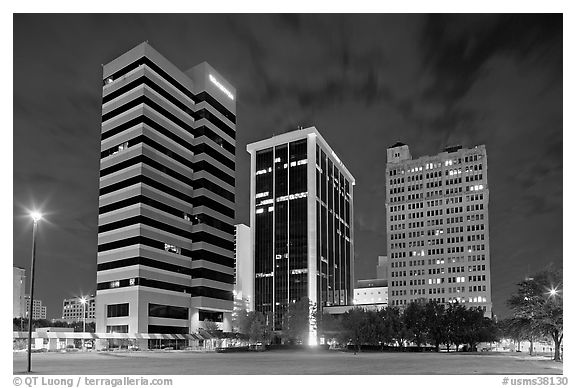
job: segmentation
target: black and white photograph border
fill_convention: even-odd
[[[522,385],[567,385],[570,335],[561,343],[564,296],[571,288],[564,280],[563,243],[569,241],[571,206],[563,197],[563,175],[574,169],[563,167],[565,140],[571,146],[571,133],[564,134],[564,108],[571,100],[572,77],[562,71],[571,61],[571,7],[566,3],[470,9],[449,1],[434,9],[425,4],[404,9],[357,9],[327,5],[274,10],[264,4],[215,8],[181,4],[170,11],[120,5],[120,14],[97,14],[92,10],[15,9],[4,17],[8,30],[13,88],[4,105],[13,123],[11,154],[4,155],[12,173],[12,222],[6,243],[13,248],[13,367],[10,383],[38,385],[189,385],[200,375],[220,375],[221,384],[264,382],[267,375],[287,375],[289,383],[373,384],[380,374],[387,382]],[[116,124],[139,109],[128,101],[142,94],[141,116],[159,120],[115,130]],[[455,319],[471,322],[462,335],[448,335]],[[406,334],[389,335],[396,322],[405,326]],[[26,318],[32,311],[36,325],[30,335]],[[185,329],[166,332],[184,322]]]

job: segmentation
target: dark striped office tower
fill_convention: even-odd
[[[96,332],[185,334],[196,332],[205,320],[215,321],[224,331],[231,330],[230,316],[233,309],[235,184],[235,123],[236,89],[208,64],[204,62],[185,72],[180,71],[147,43],[143,43],[103,66],[103,88],[98,247]]]

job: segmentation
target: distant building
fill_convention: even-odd
[[[26,317],[26,311],[25,286],[25,269],[18,267],[14,266],[13,269],[13,317],[15,318]]]
[[[389,264],[388,257],[386,256],[378,256],[378,262],[376,270],[377,272],[377,278],[380,279],[388,279],[388,268]]]
[[[248,311],[254,311],[254,259],[250,231],[250,227],[243,224],[239,224],[235,226],[235,242],[236,280],[234,292],[235,296],[235,309],[245,309]]]
[[[86,322],[95,322],[96,300],[94,295],[88,296],[85,307],[80,301],[80,298],[71,298],[63,300],[62,319],[67,322],[83,322],[83,314],[85,311],[86,317]]]
[[[468,307],[481,307],[487,316],[491,316],[490,257],[488,208],[489,196],[487,155],[485,145],[480,145],[469,149],[459,146],[449,147],[439,154],[412,159],[408,145],[398,143],[387,149],[386,182],[387,251],[390,262],[390,305],[403,307],[411,302],[432,300],[444,304],[455,302],[463,303]]]
[[[381,279],[368,279],[366,280],[358,280],[357,287],[354,291],[354,305],[358,306],[363,305],[380,305],[385,308],[388,304],[388,284],[387,280]]]
[[[285,133],[247,145],[247,149],[251,156],[251,183],[250,206],[251,230],[255,261],[255,310],[273,314],[275,330],[281,329],[284,314],[290,304],[306,297],[321,311],[325,306],[350,304],[353,297],[354,240],[353,235],[353,194],[354,178],[314,126]],[[315,343],[315,334],[311,324],[310,341]]]
[[[46,319],[47,314],[47,310],[46,306],[43,305],[41,300],[37,299],[34,299],[34,301],[32,311],[32,319]],[[26,312],[28,312],[30,304],[30,297],[31,296],[27,295],[25,296],[26,302]]]

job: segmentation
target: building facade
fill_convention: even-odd
[[[378,279],[388,279],[388,274],[389,266],[388,257],[386,256],[378,256],[378,262],[376,270]]]
[[[33,303],[32,312],[32,319],[36,320],[39,319],[46,319],[47,315],[47,307],[43,305],[42,301],[37,299],[34,299]],[[26,308],[26,314],[25,316],[27,317],[30,305],[30,296],[26,294],[25,298]]]
[[[364,280],[358,280],[356,287],[354,290],[354,297],[353,304],[357,306],[369,305],[373,305],[384,309],[388,304],[388,282],[384,279],[366,279]]]
[[[25,269],[18,267],[13,266],[13,318],[19,318],[27,316],[25,293],[25,287],[26,281]]]
[[[234,292],[235,298],[235,308],[250,311],[254,311],[254,262],[252,245],[250,227],[243,224],[239,224],[235,226],[235,242],[236,280]]]
[[[489,223],[488,211],[489,197],[487,154],[483,145],[468,149],[459,146],[447,148],[437,155],[412,159],[408,146],[398,142],[387,150],[386,183],[387,248],[389,260],[389,298],[391,306],[404,306],[413,301],[422,300],[433,300],[444,304],[454,302],[462,303],[469,307],[481,307],[487,316],[491,315]]]
[[[184,73],[145,42],[103,66],[101,157],[100,174],[96,323],[96,332],[182,334],[195,332],[204,320],[216,321],[225,330],[230,330],[230,315],[233,309],[234,257],[236,89],[205,61]]]
[[[86,297],[86,302],[85,307],[81,302],[81,298],[72,298],[64,299],[62,306],[62,320],[69,322],[83,322],[85,316],[86,322],[95,322],[96,302],[96,298],[93,294],[88,297]]]
[[[275,330],[281,330],[283,317],[289,304],[307,297],[320,313],[324,306],[352,304],[353,295],[354,251],[353,206],[353,187],[356,181],[314,126],[286,133],[247,145],[247,149],[251,156],[251,187],[250,206],[251,232],[254,249],[255,293],[255,309],[273,317]],[[311,324],[310,342],[315,342],[315,330]]]

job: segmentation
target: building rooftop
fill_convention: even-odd
[[[329,151],[328,156],[335,164],[339,165],[341,169],[348,176],[353,186],[355,183],[355,179],[326,141],[314,126],[306,128],[299,128],[295,130],[278,134],[266,139],[247,144],[246,150],[250,153],[252,153],[258,150],[272,147],[277,145],[302,139],[308,136],[316,137],[318,142],[320,143]]]
[[[383,287],[387,287],[388,283],[387,279],[365,279],[363,280],[358,280],[357,283],[357,288],[370,288]]]
[[[396,142],[395,144],[387,148],[393,148],[407,145],[401,142]]]

